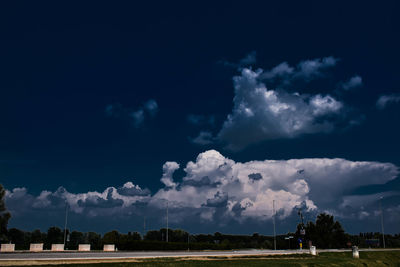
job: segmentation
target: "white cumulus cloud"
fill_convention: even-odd
[[[163,175],[161,179],[161,182],[167,187],[174,187],[177,185],[173,182],[173,178],[172,176],[175,171],[175,170],[179,169],[179,164],[175,162],[166,162],[163,166]]]
[[[344,129],[358,124],[360,119],[349,118],[353,116],[352,107],[348,107],[334,95],[338,95],[334,89],[330,93],[303,93],[299,92],[307,88],[313,81],[319,79],[317,83],[311,84],[321,86],[321,81],[330,79],[329,70],[336,66],[339,60],[332,56],[301,61],[296,65],[292,66],[287,62],[283,62],[268,70],[260,69],[253,69],[250,65],[255,61],[256,53],[251,53],[243,60],[249,64],[236,64],[239,75],[233,77],[234,94],[232,111],[228,114],[219,131],[214,137],[211,132],[204,129],[194,138],[190,138],[192,143],[206,145],[213,143],[223,143],[227,149],[235,151],[243,149],[249,145],[258,143],[266,140],[295,138],[304,134],[329,133],[339,128]],[[339,85],[342,87],[348,89],[362,85],[362,78],[356,74],[348,81]],[[202,117],[189,115],[188,120],[194,124],[198,124]],[[328,88],[321,88],[324,92]]]
[[[167,201],[169,202],[171,224],[189,221],[212,225],[231,222],[242,223],[248,220],[261,222],[271,219],[273,214],[272,204],[274,200],[279,220],[288,219],[300,207],[306,212],[328,212],[340,217],[362,220],[366,218],[366,211],[374,211],[379,197],[395,198],[400,196],[400,191],[391,191],[362,195],[355,194],[356,189],[369,185],[384,184],[396,178],[399,173],[398,167],[390,163],[355,161],[337,158],[322,158],[252,161],[241,163],[228,158],[213,149],[198,155],[195,161],[189,161],[183,169],[185,174],[181,181],[175,181],[172,174],[181,167],[175,162],[166,162],[163,166],[163,173],[161,180],[165,186],[153,194],[130,181],[119,187],[108,187],[102,192],[72,193],[61,187],[54,192],[44,190],[37,196],[28,193],[27,188],[16,188],[6,192],[6,204],[15,219],[36,216],[38,211],[51,213],[61,211],[67,202],[72,212],[84,217],[121,218],[129,214],[133,216],[144,215],[162,220],[162,216],[155,216],[164,213]],[[387,209],[397,209],[400,203],[394,202]]]
[[[219,140],[228,144],[228,148],[233,149],[240,149],[250,144],[269,139],[286,138],[292,138],[302,134],[311,133],[328,132],[334,130],[334,124],[329,116],[334,116],[338,114],[344,105],[332,96],[319,94],[315,95],[309,95],[296,93],[292,93],[282,90],[276,90],[268,89],[264,83],[259,81],[262,70],[255,71],[245,68],[242,71],[240,76],[234,77],[234,83],[235,95],[233,100],[234,106],[231,114],[229,114],[217,136]]]
[[[152,205],[160,207],[164,205],[162,200],[168,199],[172,208],[195,208],[202,218],[215,219],[214,217],[222,214],[227,218],[242,221],[248,218],[263,220],[270,219],[272,214],[272,203],[274,199],[281,218],[289,216],[296,208],[301,206],[309,210],[335,210],[339,213],[338,207],[353,205],[354,208],[360,207],[360,202],[355,200],[361,197],[365,198],[376,199],[374,195],[360,196],[352,196],[351,192],[355,189],[365,185],[385,183],[395,178],[399,172],[397,167],[391,163],[368,162],[356,162],[343,159],[328,159],[324,158],[281,160],[252,161],[244,163],[239,163],[225,157],[215,150],[210,150],[198,155],[196,161],[189,161],[184,169],[186,174],[181,183],[170,181],[175,186],[161,189],[151,198]]]

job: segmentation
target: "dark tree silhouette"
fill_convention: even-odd
[[[23,246],[24,242],[24,232],[21,230],[14,228],[10,228],[8,232],[8,238],[10,242],[16,244],[16,247],[19,248]]]
[[[8,222],[11,217],[11,215],[7,210],[6,208],[4,199],[5,195],[5,191],[2,185],[0,183],[0,241],[6,241],[7,239],[7,228]]]
[[[120,233],[118,231],[114,230],[110,232],[105,233],[103,237],[103,243],[106,244],[115,244],[119,242]]]
[[[318,215],[315,225],[313,222],[308,222],[305,227],[306,233],[306,239],[311,240],[313,244],[317,246],[317,248],[342,248],[346,247],[346,236],[344,231],[341,225],[338,221],[334,221],[333,216],[328,214],[323,213]]]
[[[69,237],[69,241],[68,244],[67,243],[69,249],[78,249],[79,244],[84,244],[85,242],[85,237],[84,233],[77,231],[72,231]]]
[[[60,228],[56,227],[50,227],[47,232],[47,238],[45,243],[45,247],[48,249],[52,247],[50,246],[53,244],[62,244],[64,241],[64,233]]]
[[[92,245],[91,249],[101,249],[102,247],[101,239],[101,235],[94,232],[88,232],[86,236],[85,237],[85,243],[88,243]]]
[[[46,241],[47,235],[46,233],[40,233],[42,232],[38,229],[37,229],[33,231],[32,230],[31,236],[31,240],[29,240],[33,243],[44,243],[45,239]]]

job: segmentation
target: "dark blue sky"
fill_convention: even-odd
[[[351,1],[272,1],[168,2],[162,1],[140,2],[4,2],[0,4],[0,182],[9,190],[24,186],[31,195],[38,196],[42,190],[56,191],[60,185],[71,193],[102,192],[108,186],[119,187],[129,180],[154,194],[164,186],[160,181],[165,161],[176,161],[183,167],[190,161],[194,161],[199,153],[212,149],[237,162],[272,159],[279,160],[311,158],[342,158],[352,161],[376,161],[400,166],[400,75],[398,1]],[[298,92],[306,97],[330,95],[343,105],[338,116],[336,111],[321,118],[334,128],[319,130],[313,126],[297,134],[276,132],[273,138],[257,133],[263,121],[255,121],[257,127],[245,126],[237,116],[237,128],[228,129],[226,136],[222,132],[228,115],[235,111],[233,76],[242,77],[244,68],[255,71],[259,68],[266,72],[283,62],[294,68],[309,59],[321,62],[328,57],[335,59],[334,66],[313,80],[294,77],[287,86],[259,79],[270,89],[276,88],[291,93]],[[375,186],[389,181],[376,182],[354,190],[360,195],[391,191],[400,192],[398,177],[385,185]],[[247,134],[249,142],[237,149],[229,149],[230,144]],[[362,82],[350,89],[343,89],[351,77],[362,77]],[[193,141],[202,131],[210,134],[202,146]],[[17,216],[10,224],[27,228],[44,227],[39,222],[36,226],[24,225]],[[186,174],[182,167],[173,174],[178,183]],[[379,107],[377,100],[386,95],[389,100]],[[392,205],[395,209],[400,202],[396,192]],[[157,104],[152,109],[147,106],[149,100]],[[240,63],[249,54],[250,61]]]

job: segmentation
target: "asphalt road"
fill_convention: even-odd
[[[116,259],[139,258],[148,258],[171,257],[188,257],[221,256],[243,256],[247,255],[252,256],[266,255],[283,254],[288,254],[309,253],[308,250],[257,250],[245,250],[223,251],[157,251],[135,252],[104,252],[100,251],[96,252],[71,252],[73,251],[65,252],[22,252],[0,253],[0,261],[9,260],[50,260],[55,259],[59,260],[66,259]]]
[[[146,258],[180,257],[195,257],[218,256],[252,256],[275,255],[279,254],[284,255],[304,253],[309,253],[308,249],[300,250],[266,250],[251,249],[247,250],[217,251],[156,251],[134,252],[105,252],[101,251],[85,252],[70,251],[60,252],[26,252],[28,251],[20,252],[6,252],[0,253],[0,261],[21,260],[67,260],[90,259],[123,259]],[[318,250],[318,252],[337,252],[352,251],[348,249],[331,249],[327,250]],[[360,251],[379,251],[384,249],[360,249]],[[400,251],[400,249],[385,249],[388,250],[395,250]]]

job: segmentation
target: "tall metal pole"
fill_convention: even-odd
[[[64,247],[65,249],[66,239],[66,234],[67,226],[68,210],[68,204],[66,201],[66,211],[65,218],[64,233],[64,241],[63,245],[64,243]]]
[[[300,249],[301,251],[303,247],[303,241],[306,241],[302,238],[304,238],[305,234],[304,224],[302,211],[301,208],[300,208],[298,212],[298,216],[299,215],[301,220],[300,229],[300,234],[302,237],[300,241],[299,239],[299,243]]]
[[[168,199],[167,201],[167,212],[166,216],[167,214],[166,221],[167,226],[166,237],[166,242],[168,242]]]
[[[275,221],[275,200],[273,200],[273,223],[274,239],[274,250],[276,250],[276,236]]]
[[[146,233],[146,218],[144,215],[143,228],[143,240]]]
[[[188,240],[187,238],[188,246],[188,252],[190,249],[190,245],[189,244],[190,240],[189,242],[190,234],[188,232]]]
[[[383,244],[384,249],[385,247],[385,242],[384,227],[383,215],[382,202],[382,198],[384,197],[380,197],[380,203],[381,219],[381,228],[382,232]]]

